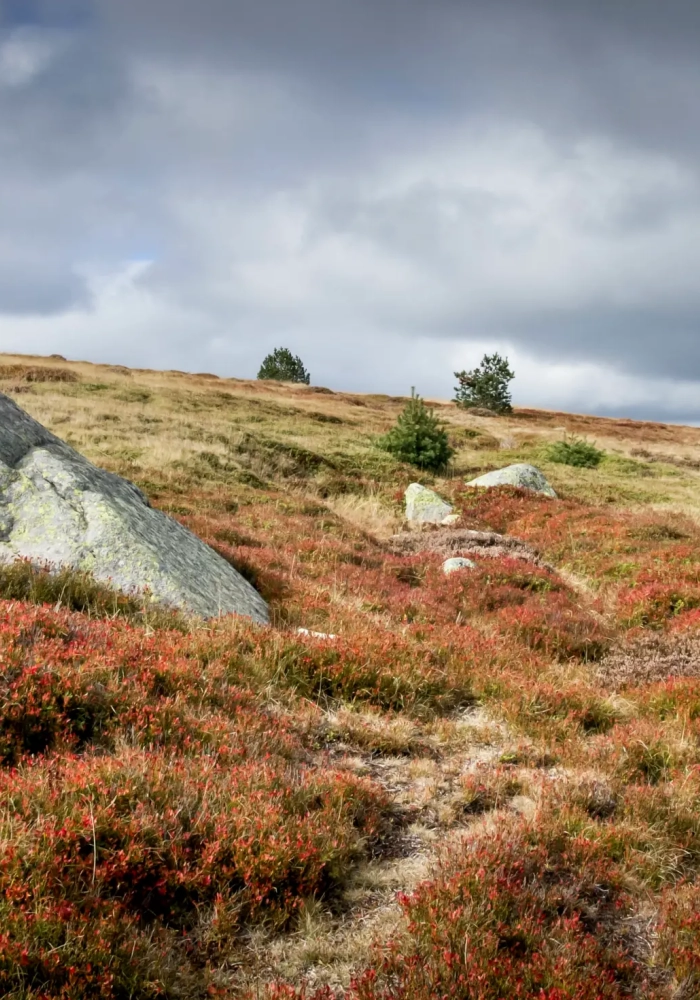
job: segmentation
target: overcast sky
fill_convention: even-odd
[[[283,344],[302,356],[315,383],[346,389],[451,396],[454,369],[474,366],[486,349],[507,353],[515,369],[514,400],[522,404],[700,422],[700,3],[696,0],[224,0],[0,0],[0,350],[62,354],[71,358],[253,377],[266,351]]]

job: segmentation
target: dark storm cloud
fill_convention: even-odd
[[[700,7],[692,0],[646,0],[559,2],[552,0],[382,0],[267,0],[259,3],[210,0],[196,4],[188,0],[101,0],[100,9],[114,38],[136,50],[226,66],[253,67],[306,80],[339,100],[342,107],[365,103],[373,107],[406,108],[413,114],[502,114],[555,123],[574,131],[603,127],[636,140],[687,143],[698,142],[690,127],[700,116],[693,88],[699,76]]]
[[[650,380],[700,380],[700,291],[694,274],[700,239],[700,6],[695,0],[589,0],[583,3],[536,0],[80,0],[0,0],[0,315],[0,340],[13,338],[11,316],[55,312],[83,355],[142,360],[145,354],[188,367],[234,364],[249,372],[262,346],[288,336],[313,354],[328,381],[347,376],[359,388],[369,384],[365,365],[353,362],[353,349],[414,359],[411,344],[438,342],[425,376],[442,393],[449,344],[499,342],[552,364],[597,363]],[[116,278],[127,262],[146,258],[155,263]],[[119,337],[119,316],[140,333]],[[36,344],[48,344],[51,334],[37,325]]]

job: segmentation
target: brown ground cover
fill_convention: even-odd
[[[670,678],[700,678],[700,637],[695,628],[671,632],[642,632],[618,644],[600,663],[596,672],[602,682],[615,689],[623,689],[663,681]]]
[[[494,558],[516,558],[540,564],[540,557],[532,547],[519,539],[500,534],[496,532],[480,531],[455,527],[450,529],[426,530],[399,533],[390,537],[388,544],[391,551],[397,554],[405,555],[429,552],[443,557],[479,555]]]

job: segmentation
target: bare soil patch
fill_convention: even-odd
[[[240,967],[232,970],[228,984],[260,990],[269,982],[281,979],[305,985],[309,992],[326,984],[340,993],[367,963],[373,949],[399,930],[403,920],[398,895],[412,891],[435,872],[440,859],[469,836],[476,837],[514,820],[520,809],[509,793],[480,810],[469,809],[475,798],[463,781],[474,775],[488,784],[492,771],[499,773],[499,759],[511,744],[508,729],[479,710],[472,709],[450,721],[454,742],[463,744],[458,750],[442,745],[445,756],[377,754],[354,744],[351,732],[347,743],[341,741],[329,758],[325,749],[318,759],[320,766],[332,759],[333,766],[374,781],[391,797],[391,823],[375,847],[372,857],[355,868],[341,897],[332,903],[322,899],[310,900],[300,914],[295,931],[284,933],[258,928],[241,941]],[[335,729],[339,719],[333,714],[326,720]]]

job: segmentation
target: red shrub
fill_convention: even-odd
[[[356,1000],[388,1000],[392,998],[427,1000],[440,996],[476,1000],[535,997],[550,1000],[598,1000],[625,997],[636,970],[622,947],[610,941],[609,927],[628,907],[618,871],[587,841],[553,837],[538,842],[532,834],[513,837],[502,835],[467,849],[457,867],[402,900],[408,921],[409,944],[389,946],[380,970],[366,972],[353,987]]]
[[[186,637],[177,632],[162,631],[148,637],[143,630],[118,621],[94,622],[77,615],[1,601],[2,619],[0,626],[0,758],[6,764],[14,764],[24,755],[42,753],[52,749],[76,750],[94,743],[108,748],[121,733],[143,747],[167,746],[193,753],[212,747],[229,759],[241,759],[264,750],[286,754],[292,752],[288,728],[279,718],[271,719],[257,704],[252,693],[230,682],[228,668],[212,635]]]
[[[630,996],[632,985],[643,977],[626,950],[623,935],[616,936],[615,926],[626,914],[630,904],[623,887],[621,874],[590,841],[554,835],[539,837],[524,831],[517,835],[501,833],[490,840],[465,846],[459,859],[450,862],[450,869],[401,900],[407,920],[407,934],[387,944],[378,955],[376,965],[359,976],[346,995],[350,1000],[434,1000],[441,997],[462,1000],[621,1000]],[[308,993],[278,986],[270,996],[302,1000],[330,1000],[329,992]]]
[[[670,620],[686,612],[700,607],[700,585],[685,585],[681,583],[655,582],[641,584],[621,593],[618,602],[618,616],[623,625],[628,628],[635,627],[664,628]]]
[[[690,996],[695,995],[700,987],[700,886],[696,884],[678,886],[666,892],[662,898],[658,934],[658,957],[661,962],[672,970],[677,981],[683,984],[683,994]]]
[[[555,594],[545,602],[532,603],[524,607],[504,609],[499,616],[499,625],[512,632],[530,648],[559,659],[581,659],[587,661],[594,661],[600,658],[610,644],[610,637],[599,621],[584,609],[572,602],[568,595]]]
[[[65,947],[66,920],[83,927],[92,939],[101,925],[111,937],[125,935],[125,924],[133,927],[136,942],[145,924],[155,921],[156,939],[165,928],[194,930],[203,911],[214,912],[230,934],[243,923],[263,920],[282,926],[293,916],[303,898],[327,894],[344,880],[349,863],[362,851],[363,840],[378,833],[383,800],[369,783],[343,773],[292,768],[270,758],[234,767],[211,756],[173,758],[170,754],[123,750],[119,757],[66,756],[0,775],[0,801],[4,815],[0,856],[0,913],[13,912],[0,941],[0,987],[11,981],[2,979],[3,960],[9,977],[10,955],[26,952],[24,965],[12,969],[13,983],[30,985],[36,969],[55,986],[70,982],[72,973],[108,977],[114,965],[107,945],[85,945],[77,956],[74,942]],[[128,974],[128,960],[119,975]],[[106,988],[96,996],[111,996]]]
[[[537,518],[551,516],[557,512],[559,503],[530,490],[507,486],[486,489],[475,487],[455,490],[452,494],[452,501],[462,514],[464,522],[469,526],[494,530],[503,533],[509,532],[514,524],[529,516]]]

